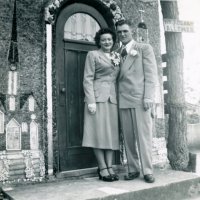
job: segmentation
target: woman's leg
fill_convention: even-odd
[[[108,176],[109,174],[108,169],[107,171],[107,166],[104,153],[105,150],[101,149],[98,149],[94,148],[94,153],[97,160],[98,166],[100,170],[100,174],[103,176]]]
[[[108,172],[111,174],[114,174],[114,172],[112,168],[113,154],[113,150],[105,150],[104,154],[105,152],[105,158],[106,164],[108,168]]]
[[[111,150],[105,150],[105,157],[108,170],[109,173],[114,180],[115,181],[119,180],[119,176],[116,174],[115,173],[113,170],[112,165],[113,155],[113,151]]]

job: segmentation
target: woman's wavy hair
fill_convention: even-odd
[[[98,31],[97,31],[95,36],[94,39],[97,46],[98,48],[102,47],[100,45],[100,39],[101,35],[106,34],[111,34],[112,35],[113,43],[113,47],[116,42],[116,34],[112,29],[108,28],[102,28]]]

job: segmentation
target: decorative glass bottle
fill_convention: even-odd
[[[137,32],[137,41],[140,42],[145,43],[149,43],[148,33],[148,29],[146,24],[144,23],[143,16],[144,10],[139,10],[140,14],[141,21],[140,22],[137,27],[136,34]]]

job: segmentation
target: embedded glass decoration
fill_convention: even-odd
[[[52,24],[54,23],[56,18],[55,15],[57,14],[57,10],[59,9],[61,5],[64,0],[54,0],[47,8],[46,6],[45,13],[45,21],[50,24]],[[124,19],[124,17],[122,13],[120,8],[115,1],[116,0],[100,0],[108,9],[109,7],[110,12],[111,12],[113,17],[112,19],[114,23],[123,19]]]
[[[31,114],[31,119],[34,120],[36,119],[36,115],[35,114]]]
[[[16,97],[12,96],[10,97],[9,98],[9,110],[11,111],[15,111],[15,98]]]
[[[22,126],[21,124],[22,128],[22,132],[28,132],[28,124],[26,122],[22,122]]]
[[[4,153],[0,155],[0,181],[4,181],[8,180],[9,176],[9,165],[10,163],[8,159],[7,160],[7,155],[5,155]]]
[[[30,149],[33,150],[38,150],[39,145],[38,134],[38,124],[36,122],[32,121],[30,124]]]
[[[35,178],[34,170],[33,161],[32,163],[33,157],[32,152],[28,150],[25,150],[21,152],[24,154],[24,161],[26,166],[25,171],[25,175],[27,179],[30,179]]]
[[[9,150],[21,150],[21,128],[18,122],[14,119],[13,119],[7,124],[6,129],[6,149]]]
[[[8,78],[8,94],[11,95],[16,95],[17,93],[17,76],[18,76],[17,72],[13,71],[9,71]]]
[[[143,16],[144,10],[139,10],[141,18],[141,20],[137,27],[137,31],[136,29],[137,35],[137,41],[143,43],[149,43],[148,30],[147,26],[144,21],[143,18]]]
[[[12,76],[13,72],[9,71],[8,76],[8,94],[11,95],[12,93]]]
[[[29,111],[33,112],[35,107],[35,101],[33,97],[34,96],[30,96],[28,99],[29,105]]]

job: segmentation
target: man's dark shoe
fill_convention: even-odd
[[[124,180],[132,180],[140,176],[140,172],[134,172],[130,173],[127,173],[129,174],[124,176]]]
[[[150,183],[151,183],[155,182],[155,178],[154,178],[153,174],[146,174],[148,175],[144,175],[144,178],[145,182]]]

